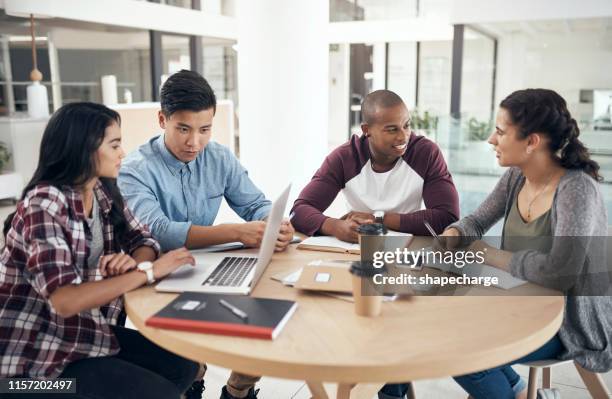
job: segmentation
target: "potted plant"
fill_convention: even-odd
[[[436,133],[439,119],[439,117],[431,114],[427,111],[426,111],[421,115],[416,108],[411,114],[411,127],[417,131],[421,132],[430,137]]]
[[[492,146],[488,143],[488,139],[493,129],[493,121],[481,121],[471,116],[464,124],[463,132],[464,136],[463,137],[467,136],[467,140],[464,142],[468,151],[473,157],[472,167],[489,170],[497,168],[497,163],[492,151]]]
[[[0,174],[1,174],[8,163],[10,161],[11,155],[5,143],[0,141]]]
[[[6,144],[0,141],[0,199],[8,198],[12,198],[14,204],[22,187],[22,179],[20,175],[14,172],[6,170],[8,163],[11,159],[11,155]]]
[[[472,117],[466,121],[465,128],[468,134],[468,141],[486,141],[491,133],[492,128],[492,124],[490,121],[486,122],[480,121],[473,117]]]

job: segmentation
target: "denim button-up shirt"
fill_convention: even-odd
[[[270,211],[271,203],[249,178],[246,170],[227,148],[215,142],[210,142],[194,161],[185,163],[176,159],[165,146],[163,134],[154,138],[131,153],[124,159],[118,179],[118,185],[130,208],[142,222],[148,225],[153,235],[160,243],[165,252],[185,245],[187,234],[192,224],[204,226],[212,225],[216,217],[223,197],[240,217],[247,221],[260,220],[266,217]]]

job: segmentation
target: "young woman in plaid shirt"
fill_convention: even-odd
[[[90,103],[72,103],[64,106],[52,116],[43,135],[38,166],[13,214],[8,217],[4,225],[5,245],[0,255],[0,377],[76,378],[78,397],[147,398],[178,398],[191,385],[198,371],[198,365],[157,347],[138,332],[115,325],[123,310],[122,294],[150,282],[149,276],[135,268],[140,262],[151,261],[154,280],[162,278],[183,264],[194,264],[194,259],[185,248],[172,251],[159,258],[159,246],[145,227],[138,222],[126,206],[115,184],[124,153],[121,147],[120,119],[118,113],[101,105]]]

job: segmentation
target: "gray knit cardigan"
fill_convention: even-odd
[[[552,249],[549,253],[527,250],[515,252],[511,258],[510,271],[513,276],[547,287],[566,292],[565,315],[558,334],[566,349],[560,358],[576,360],[582,367],[595,372],[605,372],[612,369],[612,299],[610,268],[606,259],[607,213],[598,182],[582,171],[569,169],[560,180],[554,196],[551,212]],[[462,233],[464,244],[482,237],[487,230],[503,217],[505,222],[515,197],[525,182],[525,178],[519,168],[510,168],[501,178],[492,192],[474,213],[451,225]]]

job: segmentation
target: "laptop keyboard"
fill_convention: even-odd
[[[240,286],[256,264],[258,258],[248,257],[225,257],[208,278],[204,281],[203,286],[227,286],[231,287]]]

